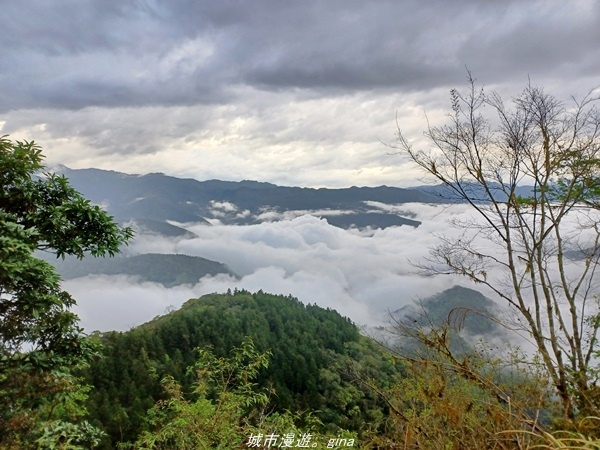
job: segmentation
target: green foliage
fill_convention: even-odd
[[[268,366],[268,353],[259,353],[255,348],[252,340],[246,340],[240,347],[233,349],[231,358],[219,358],[207,349],[198,349],[198,361],[188,369],[194,373],[195,382],[192,394],[195,400],[190,401],[185,398],[181,386],[170,376],[163,378],[162,383],[167,395],[167,399],[159,401],[149,413],[148,419],[154,431],[143,433],[132,448],[139,449],[171,449],[238,448],[251,432],[247,417],[255,410],[259,410],[268,403],[268,395],[264,392],[258,391],[254,382],[260,370]]]
[[[191,395],[184,395],[182,388],[170,375],[161,380],[168,398],[159,401],[149,412],[147,418],[153,430],[143,432],[133,445],[121,444],[119,448],[150,449],[206,449],[211,448],[224,449],[247,448],[252,441],[261,446],[263,438],[275,446],[285,438],[292,441],[298,436],[318,436],[321,441],[329,442],[332,436],[318,435],[323,424],[310,413],[272,412],[269,407],[270,396],[277,393],[262,388],[255,382],[260,372],[269,366],[269,352],[257,352],[252,339],[248,338],[238,348],[234,348],[228,358],[217,357],[209,349],[198,349],[198,361],[187,370],[194,373],[194,387]],[[346,438],[355,438],[355,434],[343,433]]]
[[[70,427],[63,420],[75,419],[86,413],[80,402],[85,396],[78,379],[72,375],[72,369],[82,367],[97,350],[97,346],[85,339],[77,323],[78,317],[69,310],[75,303],[74,299],[60,287],[60,279],[50,264],[32,256],[36,250],[50,251],[59,256],[70,254],[81,258],[87,253],[97,256],[115,254],[131,236],[131,230],[119,228],[98,206],[93,206],[72,188],[64,177],[48,174],[36,177],[43,168],[41,149],[32,142],[13,142],[2,136],[0,140],[0,396],[3,406],[0,412],[0,446],[30,448],[36,438],[45,439],[53,431]],[[70,439],[56,437],[62,442]],[[90,447],[91,441],[84,445]]]
[[[51,450],[77,450],[96,447],[100,443],[103,433],[86,421],[77,424],[60,421],[53,421],[45,424],[41,436],[34,442],[41,448]]]
[[[359,381],[358,372],[369,372],[383,380],[389,380],[398,373],[399,367],[389,362],[376,345],[360,335],[355,325],[335,312],[312,305],[305,305],[291,297],[239,291],[231,294],[213,294],[190,300],[178,310],[124,333],[106,333],[100,336],[104,346],[103,357],[96,360],[88,373],[89,381],[94,387],[88,405],[94,424],[102,427],[110,436],[102,448],[113,448],[118,441],[133,441],[147,426],[144,420],[145,411],[165,395],[159,380],[169,375],[181,387],[183,394],[193,391],[195,379],[186,368],[195,364],[197,352],[193,349],[210,347],[215,358],[230,358],[232,352],[248,335],[259,353],[271,351],[270,364],[256,376],[255,381],[261,389],[276,392],[270,405],[276,413],[314,411],[314,417],[324,423],[327,431],[333,434],[343,429],[359,432],[366,424],[375,429],[383,417],[385,408],[378,396]]]

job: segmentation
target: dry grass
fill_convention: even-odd
[[[510,430],[505,433],[520,433],[528,435],[532,437],[531,444],[526,447],[526,450],[542,449],[553,450],[600,450],[600,439],[591,438],[579,432],[561,430],[550,432],[541,431],[539,432],[526,431],[522,430],[520,431]],[[580,425],[587,421],[600,421],[599,417],[588,417],[581,421]]]

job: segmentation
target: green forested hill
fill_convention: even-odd
[[[497,318],[501,317],[501,312],[498,306],[491,300],[478,291],[457,285],[451,288],[396,310],[393,314],[400,328],[407,326],[414,329],[426,329],[432,326],[437,327],[448,326],[452,338],[451,343],[452,349],[458,352],[466,352],[472,350],[473,345],[481,338],[490,339],[495,338],[506,339],[505,329],[498,323]],[[412,339],[405,336],[399,346],[405,351],[413,352],[420,345]]]
[[[439,326],[447,322],[449,317],[454,313],[456,321],[464,316],[464,321],[460,321],[460,328],[472,335],[484,335],[489,336],[504,332],[497,323],[483,316],[487,315],[491,317],[498,313],[498,307],[493,301],[486,297],[482,293],[475,290],[456,285],[441,292],[404,307],[394,312],[395,317],[407,317],[418,322],[423,326],[432,325]],[[460,314],[461,310],[471,310],[472,314]]]
[[[114,448],[117,441],[131,441],[147,426],[144,421],[145,413],[163,395],[159,380],[168,374],[189,390],[192,379],[185,369],[195,363],[197,347],[211,347],[215,356],[226,356],[247,337],[251,337],[258,351],[271,351],[269,367],[258,378],[259,385],[272,388],[271,408],[276,411],[316,411],[317,416],[332,432],[337,429],[360,430],[367,424],[380,424],[385,410],[379,399],[361,383],[360,379],[375,378],[382,384],[399,374],[400,366],[385,356],[374,343],[361,335],[355,325],[334,311],[313,305],[304,305],[293,297],[238,291],[226,294],[214,294],[190,300],[178,310],[129,331],[107,333],[97,336],[103,344],[102,357],[97,359],[87,375],[92,387],[88,407],[93,422],[104,429],[111,438],[105,442],[105,448]]]
[[[101,258],[86,258],[82,260],[72,257],[68,257],[64,259],[58,259],[53,255],[40,253],[40,257],[54,265],[63,279],[71,279],[91,275],[128,275],[136,277],[142,281],[148,281],[162,284],[167,287],[171,287],[182,284],[196,284],[200,278],[209,275],[225,274],[234,275],[225,264],[199,257],[177,254],[154,254],[150,253],[130,256],[123,256],[119,255],[109,259]]]

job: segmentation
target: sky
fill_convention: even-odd
[[[95,167],[130,173],[161,172],[178,177],[231,180],[253,179],[282,185],[332,187],[392,185],[405,186],[417,184],[421,176],[405,158],[391,151],[398,125],[408,137],[421,146],[426,119],[438,124],[450,108],[449,89],[466,87],[467,67],[482,86],[509,98],[518,94],[530,81],[562,99],[582,96],[600,83],[600,2],[593,0],[484,1],[466,0],[304,0],[300,1],[166,0],[2,0],[3,23],[0,32],[0,132],[16,139],[34,140],[42,146],[49,165],[63,164],[73,168]]]

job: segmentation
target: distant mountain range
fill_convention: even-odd
[[[204,181],[177,178],[160,173],[137,175],[97,169],[73,169],[58,165],[50,170],[65,175],[73,187],[94,203],[99,204],[119,221],[133,227],[139,233],[189,239],[195,235],[178,224],[199,223],[209,226],[218,224],[235,225],[248,225],[289,219],[307,214],[325,219],[333,226],[344,228],[374,229],[401,226],[418,227],[421,223],[409,212],[403,212],[396,206],[408,203],[453,203],[448,188],[440,186],[423,186],[406,189],[386,186],[374,187],[354,187],[339,189],[285,187],[263,182],[247,181],[234,182],[214,180]],[[202,276],[221,274],[235,275],[223,264],[202,258],[180,255],[147,254],[132,256],[121,256],[112,260],[95,259],[89,258],[83,261],[49,259],[65,279],[80,277],[90,274],[122,274],[134,276],[143,281],[152,281],[168,286],[197,282]]]
[[[489,195],[499,202],[506,202],[508,198],[506,191],[507,189],[499,183],[490,183],[488,186],[491,193],[488,194],[480,184],[469,182],[460,184],[465,194],[475,203],[485,203],[489,201]],[[465,200],[457,192],[447,185],[441,184],[435,185],[426,185],[414,187],[410,189],[433,196],[443,203],[461,203]],[[532,196],[534,191],[532,186],[517,186],[515,190],[516,195],[524,197]]]
[[[64,166],[57,166],[54,171],[66,175],[73,186],[94,203],[104,206],[108,212],[121,221],[133,220],[145,230],[169,235],[178,234],[182,231],[164,225],[167,221],[179,222],[216,223],[235,225],[245,225],[278,220],[304,214],[311,214],[325,219],[332,225],[344,228],[381,228],[406,225],[416,227],[421,223],[412,218],[378,208],[376,204],[429,203],[440,203],[444,201],[439,195],[418,189],[406,189],[385,186],[375,187],[354,187],[338,189],[286,187],[257,181],[230,182],[217,180],[201,181],[177,178],[158,173],[135,175],[97,169],[70,169]]]
[[[205,181],[177,178],[158,173],[143,175],[134,175],[96,169],[75,170],[62,166],[54,170],[67,176],[72,186],[93,202],[102,206],[120,222],[131,224],[139,233],[186,239],[196,237],[193,233],[176,224],[188,222],[203,223],[208,227],[218,224],[236,225],[240,226],[287,219],[307,214],[324,218],[332,225],[343,228],[384,228],[394,226],[408,226],[417,227],[421,224],[408,213],[393,213],[403,209],[388,206],[410,203],[450,203],[444,188],[434,186],[404,189],[386,186],[338,189],[317,189],[279,186],[255,181],[228,182],[215,180]],[[71,279],[92,275],[125,275],[170,287],[185,284],[196,284],[202,277],[220,275],[237,276],[224,264],[199,257],[179,254],[158,254],[118,255],[114,258],[56,259],[54,255],[40,253],[40,257],[54,264],[63,279]],[[408,320],[411,325],[426,327],[431,324],[440,325],[445,321],[452,310],[459,312],[461,308],[496,313],[494,303],[477,291],[458,286],[396,311],[394,315],[400,321]],[[498,325],[480,315],[471,313],[460,323],[462,330],[471,336],[497,336],[501,334]],[[457,335],[453,340],[459,347],[469,348],[469,344]],[[403,343],[414,349],[416,344],[409,339]]]

